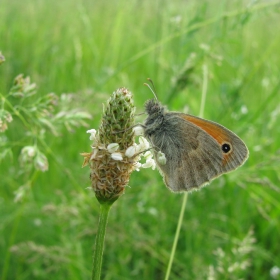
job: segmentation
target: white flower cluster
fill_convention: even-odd
[[[106,149],[111,155],[112,160],[121,161],[125,158],[131,158],[136,155],[140,155],[139,160],[143,157],[145,159],[145,163],[141,163],[138,161],[135,165],[135,170],[138,171],[142,168],[151,168],[154,170],[156,166],[155,160],[153,158],[153,154],[149,151],[150,147],[149,142],[143,136],[143,128],[139,126],[133,129],[135,136],[139,136],[139,144],[134,144],[126,149],[126,151],[124,152],[119,151],[119,143],[111,143],[105,147],[99,147],[101,146],[96,147],[97,141],[96,135],[97,131],[93,129],[88,130],[87,133],[90,133],[90,138],[93,142],[92,149],[93,147],[93,152],[90,159],[95,158],[98,152],[98,149]],[[160,164],[166,164],[166,159],[164,153],[158,152],[157,159]]]
[[[34,169],[40,170],[43,172],[47,171],[49,166],[47,157],[39,150],[37,146],[26,146],[22,148],[19,160],[22,166],[26,168],[34,166],[36,168]]]

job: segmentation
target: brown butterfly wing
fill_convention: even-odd
[[[248,150],[244,142],[234,133],[228,129],[217,123],[189,115],[183,114],[179,114],[183,119],[188,121],[195,125],[206,132],[209,136],[210,135],[219,145],[221,149],[225,143],[230,145],[230,151],[226,153],[223,151],[223,159],[222,166],[223,172],[228,172],[234,170],[245,162],[248,157]]]
[[[165,124],[151,136],[150,140],[156,148],[156,150],[160,150],[165,154],[167,161],[165,165],[156,162],[164,178],[166,184],[172,191],[177,192],[193,190],[208,183],[213,179],[225,173],[235,169],[242,164],[248,158],[248,151],[246,146],[240,138],[236,136],[233,132],[216,123],[185,114],[169,112],[165,114]],[[230,151],[226,153],[222,151],[222,146],[225,142],[230,145]]]

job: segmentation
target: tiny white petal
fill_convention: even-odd
[[[31,158],[35,156],[37,151],[37,148],[34,146],[24,146],[26,147],[22,148],[21,153],[23,155],[26,157],[27,155],[27,157],[31,157]]]
[[[111,156],[112,159],[119,161],[123,160],[122,154],[118,152],[114,152],[116,153],[112,153]]]
[[[96,130],[95,129],[94,129],[87,130],[87,133],[91,133],[92,134],[96,133]]]
[[[148,141],[142,136],[139,137],[139,142],[141,147],[140,148],[141,151],[147,150],[150,146]]]
[[[119,144],[117,143],[110,143],[107,147],[108,152],[112,153],[116,152],[119,148]]]
[[[137,126],[133,128],[134,134],[135,136],[139,136],[144,134],[144,130],[142,126]]]
[[[140,162],[137,162],[134,167],[134,168],[136,171],[140,171],[140,169],[142,165]]]
[[[139,144],[138,146],[137,144],[135,145],[136,149],[136,153],[140,153],[141,151],[141,145]]]
[[[242,105],[241,110],[242,115],[243,114],[247,114],[248,113],[248,109],[246,105]]]
[[[49,166],[48,164],[48,160],[46,156],[42,153],[39,151],[38,151],[34,161],[35,168],[42,171],[42,172],[47,171]]]
[[[149,162],[145,162],[147,163],[142,164],[142,168],[149,168],[153,165]]]
[[[27,153],[29,157],[34,157],[36,153],[36,151],[35,147],[31,146],[29,146],[27,150]]]
[[[129,159],[130,158],[136,154],[136,146],[134,145],[129,147],[128,147],[125,153],[125,157],[126,155]]]
[[[87,133],[90,133],[90,138],[88,139],[93,140],[95,140],[97,131],[95,129],[94,129],[87,130]]]
[[[94,159],[96,157],[98,150],[97,148],[93,148],[92,154],[90,158],[90,160]]]
[[[273,279],[277,279],[277,278],[280,273],[280,268],[276,266],[273,266],[270,270],[270,275]]]
[[[150,167],[154,170],[156,165],[154,160],[153,159],[149,159],[145,162],[147,163],[142,164],[142,168],[150,168]]]
[[[159,151],[157,155],[157,160],[159,164],[164,165],[165,165],[167,160],[166,159],[165,154],[160,151]]]
[[[153,156],[153,155],[150,151],[146,151],[148,152],[144,152],[146,153],[143,155],[146,160],[146,161],[152,158]]]

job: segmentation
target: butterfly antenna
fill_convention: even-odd
[[[151,86],[147,83],[144,83],[144,85],[148,87],[151,91],[155,97],[156,100],[158,100],[158,99],[155,88],[153,81],[149,78],[146,79],[150,82]]]

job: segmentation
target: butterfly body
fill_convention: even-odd
[[[232,132],[219,124],[190,115],[177,112],[170,112],[156,100],[152,99],[147,101],[145,106],[148,116],[144,124],[144,135],[152,145],[155,155],[155,160],[160,171],[168,188],[175,192],[190,191],[198,188],[208,183],[215,178],[223,174],[235,169],[244,163],[248,156],[248,149],[242,140]],[[160,151],[165,154],[166,160],[165,165],[157,161],[157,153]]]

